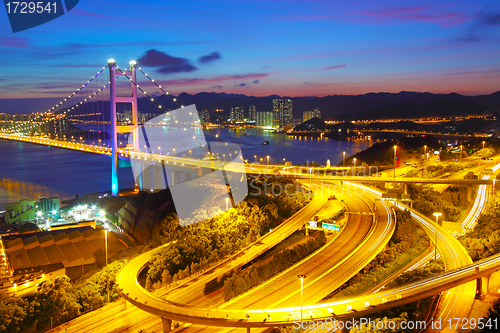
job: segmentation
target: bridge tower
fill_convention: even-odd
[[[130,61],[130,69],[126,70],[119,70],[114,59],[110,59],[108,62],[110,81],[110,101],[111,123],[111,147],[112,153],[111,157],[112,161],[111,180],[111,192],[113,196],[117,196],[119,193],[118,170],[118,133],[131,133],[133,136],[134,151],[139,151],[138,142],[138,113],[137,96],[136,73],[136,61]],[[133,124],[125,125],[117,125],[116,107],[117,103],[131,103],[132,107],[132,117]],[[125,76],[131,79],[130,82],[131,88],[129,96],[116,96],[116,84],[115,80],[116,76]]]

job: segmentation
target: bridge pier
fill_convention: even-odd
[[[488,275],[481,277],[481,295],[482,297],[487,295],[488,294],[488,290],[489,282],[491,274],[488,274]]]
[[[197,176],[200,177],[201,177],[211,172],[212,172],[212,170],[207,168],[201,168],[201,167],[197,169]]]
[[[172,184],[168,184],[171,185],[175,185],[181,183],[181,176],[182,172],[180,171],[178,171],[172,170]]]
[[[469,185],[468,188],[467,195],[467,199],[469,202],[472,201],[472,186]]]
[[[182,172],[182,181],[184,182],[188,181],[192,179],[192,174],[188,172]]]
[[[171,330],[172,320],[170,319],[165,318],[161,318],[162,322],[163,332],[166,333],[170,332]]]
[[[404,185],[404,194],[408,194],[408,185],[406,182]]]

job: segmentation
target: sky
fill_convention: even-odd
[[[317,96],[408,91],[443,93],[455,92],[468,95],[489,94],[500,90],[500,2],[496,1],[420,1],[250,0],[175,1],[81,0],[75,8],[53,21],[21,32],[12,33],[6,12],[0,9],[0,99],[55,98],[66,96],[95,75],[112,56],[122,69],[135,59],[139,67],[172,93],[224,92],[260,96],[275,94],[283,96]],[[144,81],[144,86],[153,94],[155,90]]]

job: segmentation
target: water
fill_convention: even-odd
[[[22,199],[35,199],[37,195],[52,196],[67,198],[94,192],[106,192],[110,190],[110,173],[111,161],[109,157],[89,153],[85,153],[40,145],[6,140],[0,140],[0,210],[4,209],[6,204],[10,202],[16,202]],[[263,163],[267,163],[266,156],[270,155],[270,164],[282,164],[284,159],[291,162],[295,165],[315,161],[324,165],[329,158],[333,165],[342,162],[342,152],[346,150],[346,157],[369,147],[372,141],[343,141],[314,138],[293,138],[283,134],[278,134],[257,129],[248,129],[242,130],[216,128],[211,131],[225,141],[235,143],[241,147],[245,159],[251,162],[258,161],[263,157]],[[132,172],[130,167],[124,167],[119,169],[120,188],[133,188],[134,184]],[[206,141],[212,141],[209,133]],[[263,145],[263,141],[268,141],[269,145]]]

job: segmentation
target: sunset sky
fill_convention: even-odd
[[[321,96],[337,94],[361,94],[372,92],[426,91],[437,93],[487,94],[500,90],[500,6],[498,1],[311,1],[307,0],[197,1],[113,1],[81,0],[73,10],[50,22],[22,32],[12,33],[6,12],[0,13],[0,98],[33,98],[66,96],[96,74],[112,56],[122,68],[131,60],[137,60],[140,67],[173,93],[210,91],[263,96],[274,94],[289,96]]]

